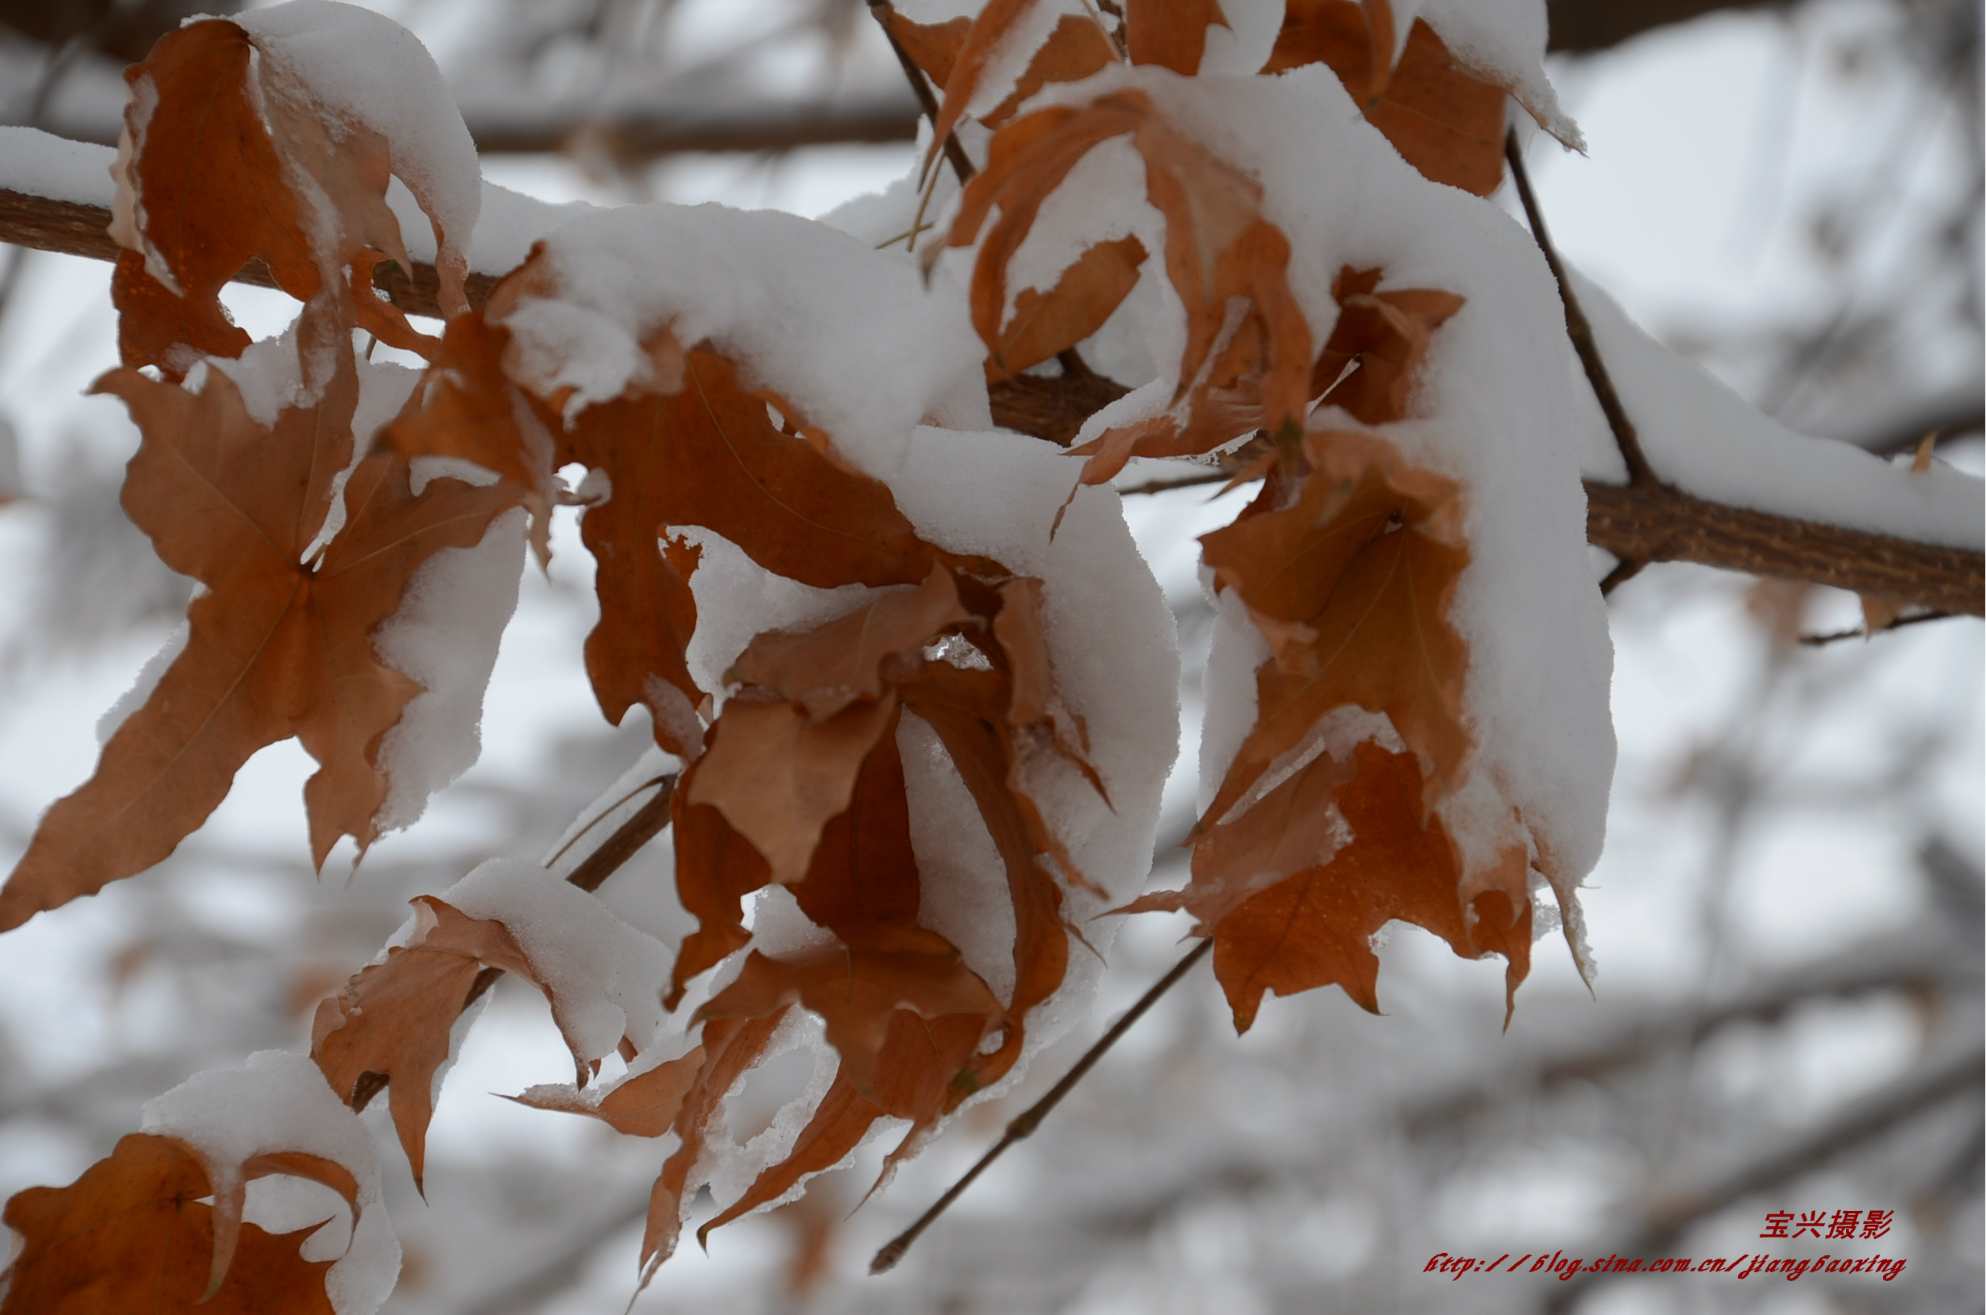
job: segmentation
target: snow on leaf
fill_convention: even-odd
[[[977,319],[986,310],[998,317],[1004,307],[975,304],[975,325],[992,345],[987,367],[990,381],[999,382],[1053,357],[1096,332],[1136,284],[1147,252],[1135,235],[1090,245],[1061,275],[1052,289],[1045,294],[1034,288],[1023,289],[1015,299],[1014,313],[1003,325]]]
[[[121,140],[112,233],[127,249],[114,278],[123,360],[130,367],[156,363],[176,378],[201,354],[239,356],[249,338],[230,322],[218,299],[218,290],[250,260],[262,260],[282,289],[307,304],[301,338],[308,379],[321,384],[329,357],[350,353],[348,328],[362,327],[395,346],[426,352],[433,340],[413,329],[401,311],[372,292],[371,269],[383,258],[413,267],[385,194],[394,172],[392,144],[381,133],[316,102],[285,61],[261,56],[256,38],[234,22],[216,19],[191,24],[163,37],[146,61],[126,71],[133,90]],[[462,264],[444,262],[441,297],[444,306],[465,307]],[[411,184],[433,217],[437,211],[416,177]]]
[[[383,1081],[389,1090],[391,1116],[417,1185],[423,1181],[425,1134],[432,1116],[435,1075],[449,1059],[451,1030],[469,1002],[469,995],[483,964],[531,977],[530,966],[521,948],[499,922],[469,918],[436,898],[416,899],[416,934],[407,946],[388,948],[385,958],[354,975],[338,993],[320,1002],[313,1021],[311,1054],[339,1098],[362,1109]]]
[[[1006,44],[1024,34],[1021,30],[1034,11],[1049,0],[989,0],[973,20],[952,57],[948,76],[943,81],[944,93],[934,125],[934,137],[923,164],[927,171],[971,103],[982,95],[982,82]]]
[[[1349,705],[1387,716],[1430,775],[1431,803],[1458,780],[1471,746],[1460,700],[1468,653],[1445,613],[1457,578],[1470,558],[1460,538],[1460,489],[1442,477],[1410,468],[1384,441],[1367,435],[1322,431],[1305,435],[1304,450],[1313,466],[1294,505],[1277,511],[1258,502],[1248,517],[1203,537],[1207,558],[1223,585],[1238,593],[1270,643],[1273,657],[1258,670],[1258,717],[1207,812],[1216,823],[1282,755],[1298,749],[1325,715]]]
[[[1147,197],[1166,219],[1165,273],[1185,308],[1187,333],[1177,372],[1177,398],[1188,405],[1150,425],[1113,430],[1078,453],[1090,456],[1082,480],[1094,484],[1111,478],[1132,455],[1182,455],[1204,451],[1232,436],[1206,437],[1190,423],[1198,405],[1245,380],[1260,400],[1267,427],[1275,431],[1302,422],[1312,363],[1310,329],[1288,286],[1289,243],[1282,231],[1261,215],[1261,185],[1173,123],[1144,88],[1105,93],[1084,106],[1054,105],[1026,115],[1001,128],[991,141],[987,166],[967,185],[947,243],[970,245],[986,227],[975,261],[970,292],[976,326],[991,350],[1000,350],[999,317],[1006,304],[1008,267],[1031,230],[1041,206],[1082,158],[1104,141],[1127,134],[1145,163]],[[996,205],[1000,216],[985,226]]]
[[[1414,20],[1396,60],[1394,17],[1388,0],[1290,0],[1283,27],[1264,72],[1273,73],[1320,61],[1334,69],[1365,116],[1417,170],[1429,178],[1487,197],[1502,179],[1505,87],[1465,71],[1426,21]]]
[[[660,1029],[659,997],[666,967],[657,943],[622,923],[589,893],[558,880],[535,864],[492,859],[439,897],[418,896],[413,939],[354,976],[336,996],[321,1002],[313,1026],[313,1056],[341,1099],[362,1106],[384,1079],[391,1093],[394,1122],[420,1182],[425,1131],[432,1114],[433,1076],[448,1058],[451,1028],[478,991],[477,979],[483,965],[519,976],[542,990],[574,1062],[576,1084],[584,1086],[609,1050],[631,1057],[653,1044]]]
[[[312,1229],[273,1235],[252,1224],[242,1224],[219,1283],[210,1282],[215,1268],[215,1208],[201,1200],[214,1192],[200,1160],[175,1138],[132,1133],[67,1188],[27,1188],[8,1201],[3,1220],[23,1238],[22,1250],[0,1278],[0,1315],[93,1315],[111,1310],[213,1315],[333,1315],[324,1280],[333,1261],[304,1261],[298,1252]],[[301,1162],[250,1166],[249,1176],[314,1168]]]
[[[788,1011],[748,1020],[712,1019],[702,1029],[703,1062],[680,1105],[673,1127],[681,1142],[665,1163],[652,1189],[641,1250],[644,1275],[672,1254],[680,1235],[684,1213],[695,1192],[692,1185],[710,1137],[722,1120],[725,1097],[765,1054]]]
[[[1238,595],[1271,651],[1256,673],[1257,716],[1195,834],[1192,880],[1184,891],[1150,894],[1131,910],[1187,908],[1215,941],[1215,967],[1242,1031],[1251,1025],[1264,990],[1285,994],[1336,982],[1367,1009],[1378,1009],[1372,935],[1395,917],[1426,927],[1471,959],[1492,950],[1507,956],[1510,994],[1529,969],[1529,836],[1515,814],[1497,832],[1496,853],[1465,858],[1440,813],[1467,778],[1474,746],[1462,700],[1469,653],[1448,615],[1451,598],[1471,555],[1461,537],[1463,491],[1449,480],[1412,466],[1376,434],[1313,430],[1280,454],[1261,495],[1236,523],[1201,538],[1217,588]]]
[[[370,635],[395,611],[413,573],[440,549],[475,545],[511,499],[500,491],[440,478],[414,496],[405,458],[393,452],[369,456],[354,469],[342,491],[348,518],[323,550],[304,560],[329,507],[329,483],[350,443],[355,385],[342,370],[319,403],[283,409],[269,427],[249,416],[234,381],[216,370],[198,395],[127,369],[107,374],[98,386],[123,398],[144,435],[122,494],[125,507],[168,565],[207,586],[190,606],[188,643],[148,697],[107,742],[91,780],[50,808],[0,897],[0,930],[159,862],[221,802],[240,766],[258,749],[295,735],[321,766],[305,785],[313,858],[320,867],[340,835],[369,846],[389,784],[376,762],[380,740],[421,687],[377,658]]]
[[[968,1015],[983,1021],[999,1018],[1005,1012],[982,981],[959,961],[953,948],[935,933],[904,927],[901,945],[890,950],[838,945],[790,958],[774,958],[755,951],[747,958],[739,976],[698,1011],[699,1018],[754,1018],[768,1016],[797,1002],[825,1020],[828,1040],[841,1057],[841,1072],[863,1096],[877,1101],[877,1071],[892,1035],[892,1018],[905,1010],[929,1021],[948,1015]]]

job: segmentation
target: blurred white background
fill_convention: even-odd
[[[856,1213],[874,1163],[826,1177],[803,1204],[726,1228],[667,1264],[635,1310],[1030,1312],[1586,1311],[1961,1311],[1981,1308],[1979,1080],[1950,1080],[1981,1033],[1982,626],[1966,617],[1817,646],[1798,641],[1860,624],[1854,598],[1671,565],[1648,569],[1613,596],[1620,754],[1607,852],[1585,898],[1600,975],[1590,997],[1555,939],[1542,945],[1506,1033],[1499,962],[1463,963],[1427,934],[1397,926],[1383,953],[1380,1018],[1330,990],[1271,1004],[1241,1040],[1204,968],[1139,1025],[1042,1130],[972,1190],[893,1275],[865,1278],[866,1261],[1180,954],[1184,919],[1144,916],[1120,935],[1094,1024],[1040,1060],[1022,1092],[967,1119]],[[1963,0],[1808,0],[1714,11],[1551,66],[1591,153],[1532,143],[1531,162],[1557,243],[1650,329],[1799,429],[1895,449],[1943,426],[1942,457],[1977,472],[1981,379],[1979,7]],[[593,614],[587,559],[563,510],[549,574],[530,571],[486,702],[483,761],[409,831],[310,874],[299,791],[309,762],[293,742],[258,755],[210,823],[157,871],[51,913],[0,940],[0,1193],[69,1180],[136,1124],[138,1104],[195,1070],[308,1041],[309,1008],[375,952],[415,894],[440,890],[488,855],[534,856],[640,751],[646,729],[603,725],[578,661]],[[787,107],[786,122],[909,105],[891,53],[853,0],[411,0],[377,4],[431,44],[473,124],[595,123],[486,160],[489,178],[548,199],[708,201],[819,214],[908,170],[910,141],[652,156],[597,124],[692,112],[711,122]],[[106,265],[11,251],[0,306],[0,410],[16,463],[0,462],[0,658],[0,848],[11,863],[41,810],[89,774],[97,721],[169,633],[187,593],[116,509],[117,480],[136,439],[117,402],[83,393],[116,356]],[[538,995],[505,981],[447,1080],[431,1132],[425,1205],[384,1137],[408,1259],[396,1312],[619,1312],[631,1295],[639,1221],[662,1147],[496,1098],[570,1070]],[[1421,1272],[1431,1254],[1735,1255],[1756,1249],[1767,1210],[1894,1209],[1891,1234],[1840,1253],[1906,1257],[1903,1276],[1463,1280]],[[60,5],[0,5],[0,103],[13,118],[85,138],[116,122],[119,60]],[[1168,794],[1177,833],[1192,805],[1197,665],[1208,623],[1191,540],[1236,509],[1187,490],[1130,500],[1126,512],[1177,609],[1186,650],[1188,739]],[[665,852],[647,853],[602,892],[637,925],[678,927]],[[277,332],[291,313],[280,295],[236,287],[230,305],[253,333]],[[741,1103],[770,1109],[783,1075],[769,1071]]]

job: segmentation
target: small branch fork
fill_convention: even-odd
[[[1137,1001],[1042,1098],[1009,1123],[1001,1138],[907,1229],[877,1252],[870,1264],[871,1275],[883,1274],[897,1265],[920,1235],[1009,1147],[1033,1134],[1051,1111],[1139,1019],[1213,948],[1213,939],[1205,938]]]

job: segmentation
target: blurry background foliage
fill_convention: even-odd
[[[1622,747],[1607,849],[1586,901],[1601,973],[1592,999],[1559,953],[1545,953],[1503,1032],[1499,964],[1462,962],[1412,928],[1387,943],[1380,1018],[1330,990],[1272,1004],[1238,1041],[1210,979],[1191,977],[887,1279],[863,1277],[864,1262],[1175,957],[1184,921],[1146,916],[1125,928],[1092,1025],[1040,1060],[1022,1092],[972,1116],[852,1216],[876,1166],[864,1162],[668,1265],[637,1310],[1263,1313],[1288,1311],[1951,1312],[1981,1309],[1981,626],[1962,618],[1815,646],[1860,621],[1851,597],[1659,565],[1615,593],[1615,709]],[[1590,159],[1534,142],[1529,155],[1559,245],[1653,330],[1794,427],[1898,453],[1939,429],[1941,456],[1977,471],[1982,387],[1980,6],[1973,0],[1551,0],[1555,79],[1591,141]],[[293,743],[258,757],[219,814],[159,870],[13,932],[0,959],[0,1194],[72,1178],[135,1125],[138,1104],[196,1070],[307,1042],[308,1010],[393,932],[411,895],[441,890],[485,855],[535,856],[638,751],[645,731],[602,726],[576,660],[594,604],[569,520],[548,578],[531,571],[489,696],[483,764],[349,878],[345,859],[309,874],[298,797],[306,761]],[[862,0],[403,0],[375,5],[418,32],[447,71],[495,180],[554,199],[710,201],[819,213],[908,169],[917,109]],[[39,811],[88,773],[95,721],[169,632],[187,595],[117,508],[118,477],[136,439],[116,403],[79,393],[115,356],[106,266],[9,249],[0,294],[0,847],[11,864]],[[391,1202],[408,1251],[395,1312],[611,1312],[624,1308],[657,1146],[493,1098],[559,1073],[563,1054],[538,995],[506,981],[446,1084],[430,1140],[429,1199]],[[0,116],[84,140],[114,141],[127,63],[187,13],[236,8],[213,0],[0,2]],[[1431,1254],[1735,1255],[1757,1250],[1905,1257],[1902,1277],[1471,1279],[1422,1273]],[[1190,724],[1209,621],[1190,539],[1233,513],[1187,488],[1127,508],[1180,618]],[[1881,1241],[1759,1243],[1766,1211],[1894,1210]],[[662,935],[682,931],[663,853],[648,852],[603,891],[623,916]],[[1195,790],[1191,732],[1172,784],[1154,882],[1175,884]],[[746,1135],[803,1076],[769,1066],[734,1114]],[[281,327],[283,298],[236,287],[235,315],[258,334]]]

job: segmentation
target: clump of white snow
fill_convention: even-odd
[[[419,682],[424,690],[406,705],[397,724],[383,736],[377,762],[391,784],[375,821],[382,830],[407,827],[420,817],[430,796],[465,772],[479,757],[482,705],[503,632],[516,606],[523,564],[528,514],[520,507],[496,517],[476,545],[441,549],[428,559],[408,581],[399,609],[373,632],[373,646],[382,661]]]
[[[330,1088],[318,1067],[305,1056],[279,1051],[252,1053],[244,1068],[205,1071],[146,1103],[140,1131],[185,1142],[206,1169],[217,1200],[241,1190],[244,1164],[258,1155],[300,1151],[341,1165],[357,1183],[356,1208],[347,1249],[325,1274],[326,1292],[337,1315],[369,1315],[384,1303],[400,1273],[401,1249],[385,1210],[377,1153],[370,1131]]]
[[[468,270],[468,246],[482,201],[482,179],[474,142],[431,54],[411,32],[381,14],[331,0],[291,0],[287,3],[234,16],[288,87],[298,87],[328,120],[366,126],[390,143],[392,168],[430,216],[439,246],[438,265],[461,276]]]
[[[613,1054],[624,1035],[641,1052],[664,1036],[665,1016],[661,1003],[674,958],[661,943],[621,921],[597,898],[527,861],[496,859],[485,862],[438,897],[467,916],[501,922],[522,948],[549,997],[553,1013],[577,1061],[585,1063]]]

